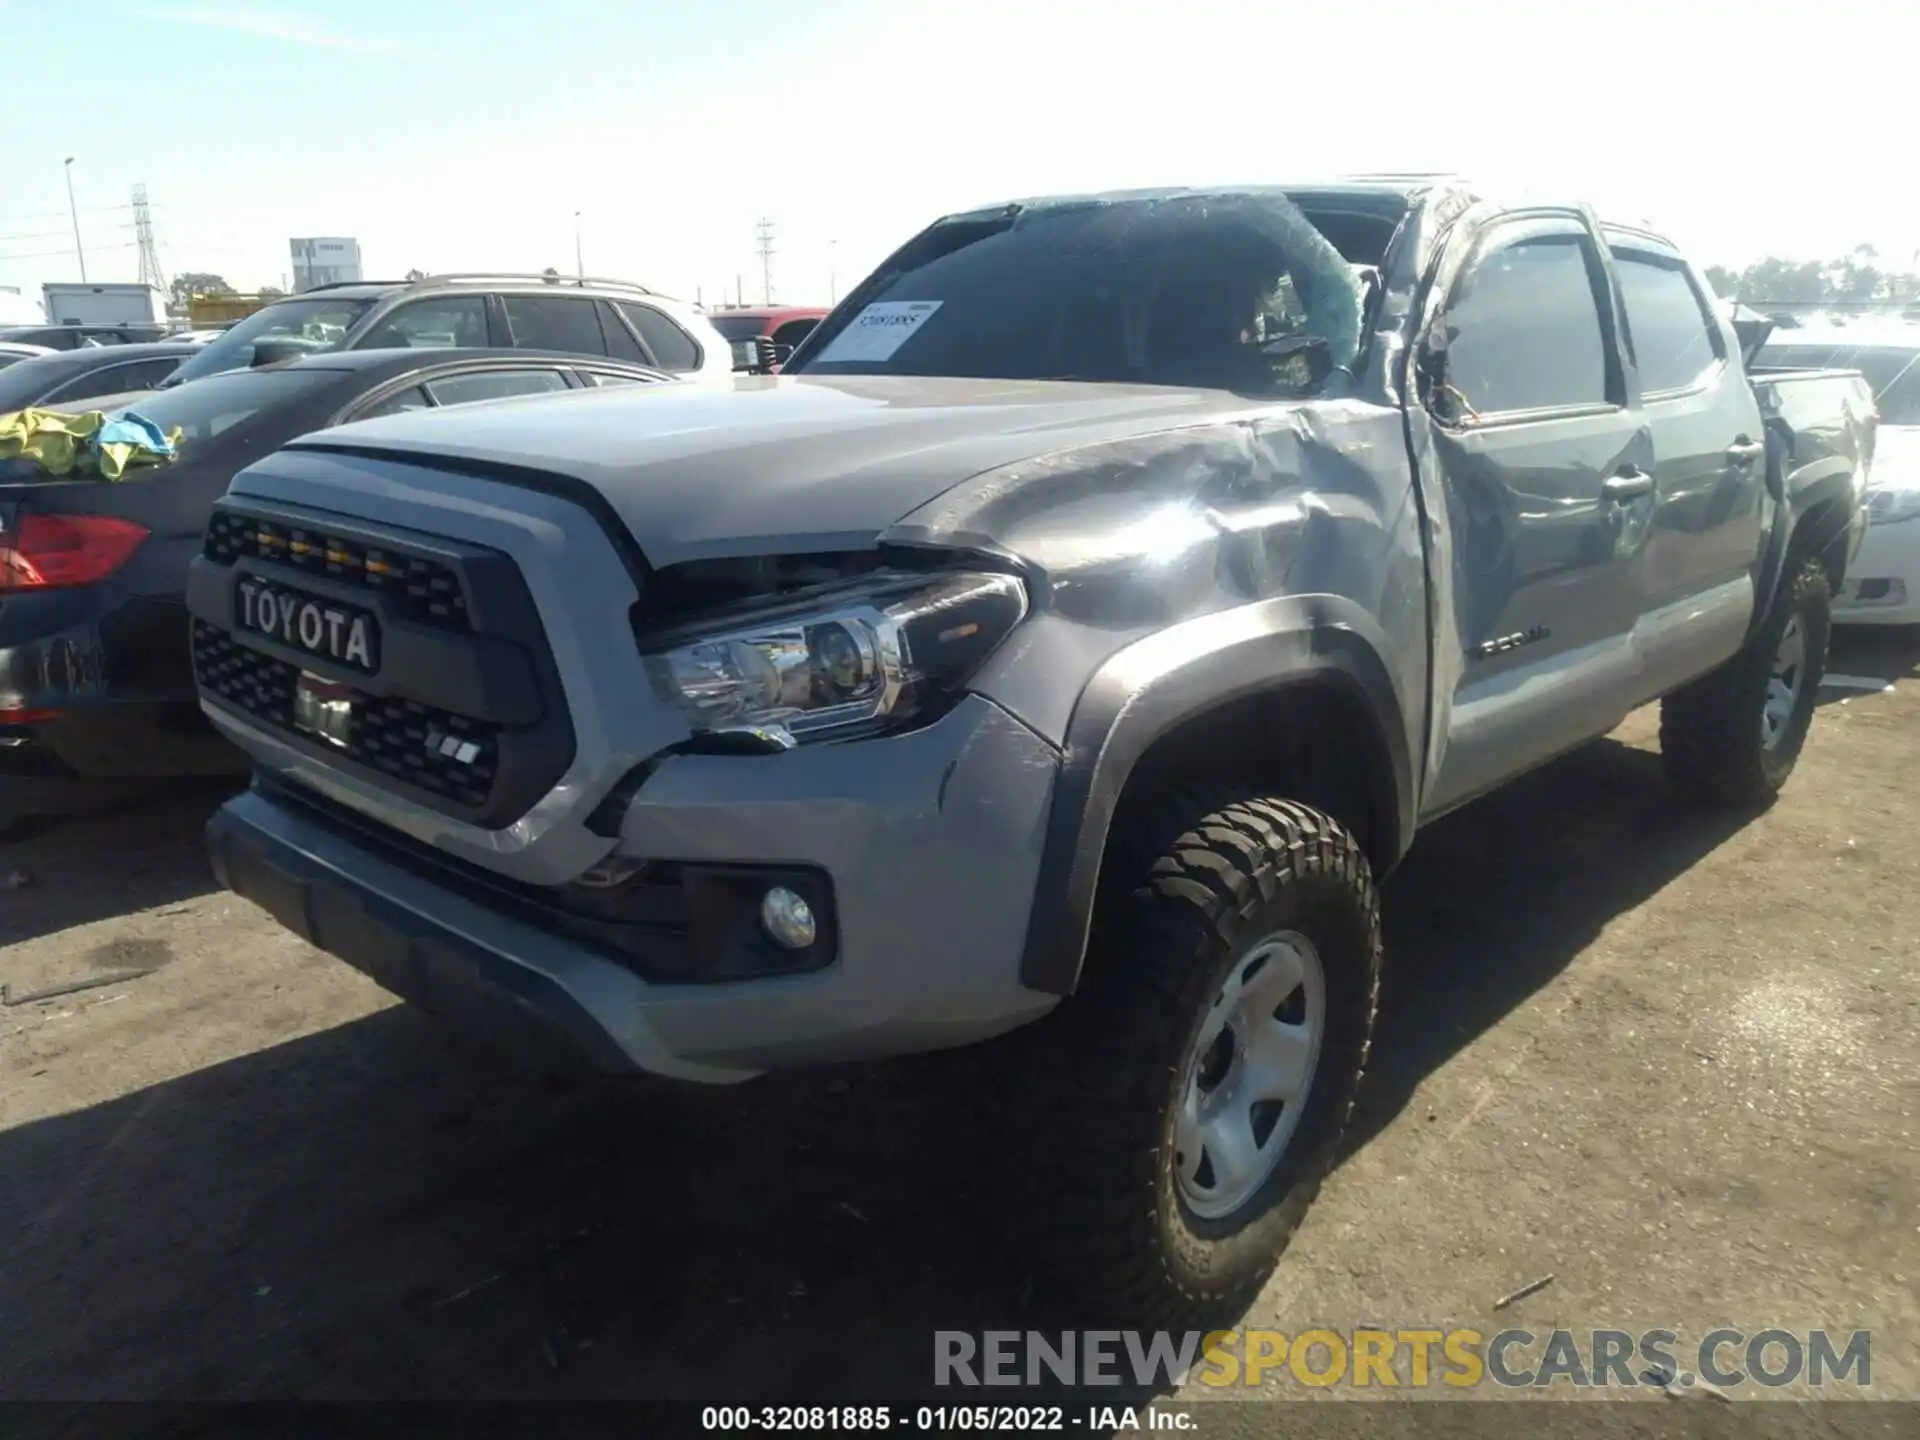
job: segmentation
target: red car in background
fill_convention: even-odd
[[[730,346],[735,372],[773,373],[829,311],[827,307],[790,307],[772,306],[733,308],[709,312],[707,317]]]

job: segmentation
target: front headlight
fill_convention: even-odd
[[[696,733],[743,732],[781,749],[806,741],[868,733],[910,720],[948,698],[1027,612],[1023,582],[1010,574],[968,573],[933,575],[883,572],[846,587],[693,636],[669,633],[643,641],[646,667],[659,693],[686,714]]]
[[[1920,489],[1902,488],[1869,489],[1867,500],[1868,521],[1873,524],[1888,524],[1920,516]]]

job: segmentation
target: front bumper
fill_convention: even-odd
[[[1920,518],[1867,526],[1865,536],[1848,567],[1846,582],[1835,600],[1834,619],[1838,624],[1920,625]]]
[[[960,1045],[997,1035],[1045,1012],[1057,999],[1022,987],[1017,979],[1058,755],[1022,724],[987,701],[969,697],[938,723],[906,735],[763,756],[676,756],[661,763],[626,811],[619,854],[679,861],[807,865],[831,878],[837,922],[837,955],[811,974],[701,983],[649,984],[629,965],[421,872],[326,814],[259,788],[226,804],[209,826],[209,846],[220,880],[307,939],[431,1012],[513,1047],[607,1071],[639,1071],[674,1079],[728,1084],[775,1068],[873,1058]]]

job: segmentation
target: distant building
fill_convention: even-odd
[[[290,242],[294,293],[299,293],[324,284],[360,282],[363,278],[358,240],[342,237],[293,238]]]

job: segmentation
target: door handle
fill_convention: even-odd
[[[1763,456],[1765,449],[1764,442],[1752,441],[1741,435],[1725,452],[1727,459],[1735,465],[1743,468],[1752,464]]]
[[[1624,503],[1641,498],[1652,493],[1655,484],[1653,475],[1637,469],[1626,469],[1610,477],[1603,483],[1602,494],[1604,499],[1618,503]]]

